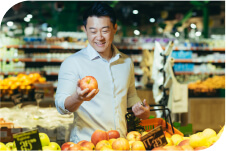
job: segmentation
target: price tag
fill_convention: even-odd
[[[147,134],[141,137],[141,141],[143,142],[146,149],[146,150],[150,150],[156,147],[163,146],[167,144],[167,141],[163,132],[162,127],[161,125],[157,127],[152,130]]]
[[[14,138],[17,150],[26,151],[32,150],[36,150],[41,151],[42,149],[42,147],[39,136],[39,133],[37,129],[29,131],[27,131],[15,134],[13,134],[13,138]]]
[[[19,92],[18,94],[12,95],[11,98],[15,104],[17,104],[21,103],[22,97],[22,96]]]

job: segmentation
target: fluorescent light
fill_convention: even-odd
[[[30,18],[26,17],[24,19],[25,22],[30,22]]]
[[[179,31],[178,33],[177,31],[175,34],[175,37],[179,37],[180,35]]]
[[[48,27],[47,30],[48,32],[52,32],[52,27]]]
[[[194,34],[199,37],[200,35],[201,37],[201,32],[199,31],[198,31]]]
[[[140,35],[140,31],[138,30],[134,30],[134,34],[136,35]]]
[[[140,12],[137,10],[133,10],[133,14],[138,14]]]
[[[152,23],[156,22],[155,21],[155,18],[151,18],[148,20]]]
[[[52,37],[52,33],[47,33],[47,37]]]
[[[11,25],[12,27],[14,23],[12,21],[8,21],[7,24],[7,26],[11,27]]]
[[[27,17],[31,19],[33,16],[30,14],[28,14]]]
[[[193,23],[189,26],[193,29],[197,28],[195,27],[197,26]]]

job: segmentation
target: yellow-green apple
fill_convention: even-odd
[[[194,149],[195,151],[198,150],[203,150],[207,148],[206,146],[201,146],[197,147]]]
[[[140,134],[143,136],[147,134],[149,132],[145,131]]]
[[[142,141],[136,141],[134,142],[133,142],[131,146],[131,150],[146,150],[144,145]]]
[[[0,150],[6,150],[7,148],[5,144],[1,142],[0,143]]]
[[[151,150],[152,151],[162,151],[167,150],[165,148],[161,147],[156,147]]]
[[[118,138],[113,142],[112,147],[112,149],[115,150],[130,150],[130,148],[129,141],[127,139],[123,138]]]
[[[70,151],[80,151],[82,148],[80,145],[76,144],[72,145],[67,149]]]
[[[60,145],[58,143],[54,142],[49,142],[51,143],[47,146],[50,146],[54,148],[54,150],[56,150],[60,151],[61,149]]]
[[[108,133],[109,139],[115,138],[116,139],[120,137],[120,133],[116,130],[110,130],[106,133]]]
[[[109,140],[109,137],[107,132],[102,130],[95,130],[92,135],[91,138],[91,142],[96,146],[97,143],[102,140]]]
[[[9,149],[12,150],[15,148],[16,148],[15,143],[13,142],[9,142],[4,145]]]
[[[64,142],[66,143],[62,144],[61,149],[63,151],[65,151],[70,150],[68,149],[76,144],[73,142]]]
[[[104,146],[99,150],[102,151],[113,151],[113,149],[106,146]]]
[[[129,141],[140,141],[141,139],[141,134],[137,131],[131,131],[127,134],[126,139]]]
[[[79,85],[82,91],[83,90],[87,88],[89,89],[89,93],[90,92],[94,89],[98,89],[98,83],[96,79],[92,76],[86,76],[80,80]]]
[[[79,145],[84,142],[89,142],[86,140],[82,140],[77,143]]]
[[[171,137],[172,140],[174,145],[178,145],[183,139],[183,136],[182,136],[178,134],[173,134]]]
[[[47,134],[43,133],[39,133],[39,137],[41,142],[42,148],[44,146],[48,146],[50,142],[50,140]]]
[[[43,146],[42,149],[44,151],[54,151],[55,150],[53,146]]]
[[[87,150],[94,150],[95,149],[95,145],[91,142],[87,141],[85,141],[79,144],[81,145],[79,146],[84,147],[89,149]]]
[[[109,147],[107,148],[112,148],[110,142],[106,140],[102,140],[98,142],[95,148],[95,150],[99,150],[104,146]]]
[[[182,140],[178,145],[178,146],[189,145],[190,145],[189,140],[190,139],[184,139],[186,140]]]
[[[194,149],[189,145],[184,145],[180,147],[185,151],[193,151]]]
[[[111,145],[112,147],[112,143],[117,139],[113,138],[108,140],[110,141],[109,142]]]

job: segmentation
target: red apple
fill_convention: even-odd
[[[133,142],[131,146],[131,150],[146,150],[146,149],[142,141],[136,141],[134,142]]]
[[[61,151],[65,151],[69,150],[70,147],[75,145],[75,143],[71,142],[67,142],[63,144],[62,143],[61,150]]]
[[[141,136],[143,136],[137,131],[130,131],[127,135],[126,137],[128,141],[140,141],[141,140]]]
[[[108,133],[109,139],[115,138],[116,139],[120,137],[120,133],[116,130],[110,130],[106,133]]]
[[[199,146],[201,147],[197,147],[193,150],[197,151],[195,150],[202,150],[208,148],[204,146]]]
[[[95,150],[101,150],[101,148],[105,146],[105,147],[110,148],[112,148],[110,142],[106,140],[102,140],[98,142],[96,146]]]
[[[84,142],[89,142],[86,140],[82,140],[77,143],[79,145]]]
[[[77,144],[73,144],[75,145],[69,147],[68,150],[71,151],[79,151],[83,148],[79,145]]]
[[[81,147],[85,147],[89,149],[90,150],[94,150],[95,146],[92,142],[86,141],[85,141],[81,143],[80,144]]]
[[[115,150],[130,150],[130,148],[129,141],[127,139],[123,138],[118,138],[113,142],[112,147],[112,149]]]
[[[97,143],[102,140],[109,140],[109,137],[107,132],[102,130],[97,130],[95,131],[94,131],[91,137],[91,142],[96,146]]]
[[[94,89],[98,89],[98,84],[96,79],[92,76],[87,76],[81,79],[79,84],[82,91],[83,90],[87,88],[89,88],[89,92],[90,92]]]
[[[178,146],[189,145],[189,139],[185,139],[187,140],[182,140],[178,145]]]

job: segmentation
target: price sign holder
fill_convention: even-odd
[[[146,149],[149,150],[154,149],[152,148],[163,146],[167,144],[167,141],[163,132],[162,127],[161,125],[157,127],[150,131],[145,135],[141,137],[141,141],[142,141]]]
[[[12,94],[11,98],[15,104],[17,104],[21,103],[22,99],[22,97],[21,93],[18,93],[13,95]]]
[[[14,138],[17,150],[26,151],[34,150],[41,151],[42,149],[42,147],[41,142],[39,137],[39,133],[37,129],[33,130],[32,130],[19,133],[13,135],[13,139]]]

